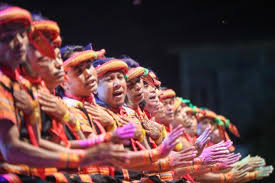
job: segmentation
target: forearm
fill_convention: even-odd
[[[83,140],[74,140],[70,141],[71,148],[76,149],[83,149],[95,146],[96,145],[103,143],[106,143],[111,141],[111,137],[112,137],[111,133],[104,133],[106,134],[102,134],[100,135],[94,136],[91,138]]]
[[[129,164],[135,164],[135,166],[139,166],[141,165],[145,166],[149,166],[153,163],[157,161],[161,158],[163,158],[161,152],[162,146],[158,146],[157,148],[149,150],[137,151],[138,152],[130,151],[128,156]]]
[[[65,168],[67,161],[71,158],[65,159],[63,157],[63,153],[59,153],[46,150],[32,145],[20,140],[19,137],[19,131],[17,127],[9,121],[5,120],[1,121],[2,125],[0,129],[0,149],[2,154],[4,158],[8,163],[19,164],[23,164],[27,165],[31,167],[50,167]]]
[[[144,166],[144,164],[136,166],[137,165],[129,165],[129,167],[125,167],[131,169],[131,170],[140,171],[167,171],[171,169],[169,162],[169,158],[164,158],[162,159],[161,159],[153,163],[148,166],[146,163]]]
[[[6,154],[5,158],[9,163],[18,164],[23,164],[27,165],[31,167],[39,168],[50,167],[65,168],[66,162],[64,158],[63,161],[60,157],[60,153],[50,151],[40,148],[36,147],[24,142],[17,140],[19,141],[11,142],[13,143],[8,143],[6,147],[4,149],[4,154]]]
[[[71,152],[73,151],[69,149],[64,147],[65,146],[62,146],[58,144],[56,144],[52,142],[41,138],[40,140],[39,138],[39,147],[40,147],[47,150],[54,152]]]
[[[225,173],[221,171],[227,170],[227,171],[230,169],[227,169],[221,166],[221,164],[217,163],[218,164],[204,165],[194,165],[194,167],[195,169],[195,166],[199,166],[199,168],[197,168],[197,171],[193,173],[190,173],[196,176],[199,175],[208,173],[212,172],[210,173]]]
[[[195,176],[195,181],[199,182],[210,183],[221,183],[221,181],[223,178],[223,174],[221,173],[205,173],[207,174],[203,174]]]

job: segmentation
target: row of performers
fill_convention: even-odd
[[[266,166],[264,158],[257,156],[248,156],[241,159],[240,153],[234,153],[234,146],[227,133],[227,130],[239,137],[238,129],[225,117],[207,109],[201,109],[191,104],[189,100],[179,98],[173,90],[161,87],[161,83],[154,72],[141,66],[135,61],[128,57],[120,58],[106,57],[105,50],[95,51],[90,44],[85,47],[77,45],[61,47],[60,29],[57,23],[46,19],[39,15],[31,15],[29,11],[21,8],[7,5],[0,5],[0,119],[1,123],[0,134],[0,182],[215,182],[219,183],[238,182],[245,182],[266,177],[273,171],[273,166]]]

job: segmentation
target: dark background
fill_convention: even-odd
[[[152,68],[159,76],[164,86],[175,89],[178,95],[191,99],[195,105],[208,107],[229,118],[238,126],[241,133],[241,139],[233,138],[243,155],[250,154],[263,156],[269,164],[274,164],[275,158],[274,144],[275,132],[274,108],[275,98],[275,6],[271,4],[272,1],[259,1],[191,0],[172,1],[142,0],[137,6],[131,0],[87,0],[63,1],[59,0],[51,1],[26,1],[4,1],[12,4],[21,6],[33,12],[39,12],[50,19],[57,21],[61,29],[61,34],[63,38],[63,45],[70,44],[87,44],[91,42],[95,50],[105,48],[108,56],[118,57],[122,54],[126,54],[140,62],[142,66]],[[271,182],[275,179],[274,175],[259,182]]]

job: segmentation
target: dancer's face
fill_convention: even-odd
[[[124,103],[126,95],[127,90],[126,83],[123,72],[119,71],[111,71],[109,72],[108,72],[99,78],[97,92],[97,94],[100,100],[104,101],[105,103],[114,108],[116,108],[120,106]]]
[[[143,88],[144,90],[143,80],[139,77],[137,78],[131,79],[131,80],[127,82],[127,93],[128,103],[131,105],[136,106],[140,104],[144,99],[144,95]]]
[[[221,140],[222,142],[222,139],[220,135],[219,130],[217,127],[217,125],[214,125],[214,129],[210,137],[212,142],[215,144],[220,142]]]
[[[148,112],[152,114],[155,113],[160,102],[156,92],[156,88],[155,87],[150,85],[145,81],[143,81],[144,85],[144,91],[143,89],[145,104],[146,102],[145,108]]]
[[[65,90],[76,96],[82,96],[80,97],[90,96],[97,88],[97,74],[95,68],[94,68],[89,60],[88,60],[81,63],[76,66],[69,68],[66,72],[66,74],[64,86]]]
[[[52,86],[50,87],[54,88],[63,82],[64,82],[64,74],[63,61],[62,61],[59,48],[55,48],[56,59],[51,59],[47,57],[41,55],[39,51],[32,46],[29,46],[28,49],[28,55],[27,53],[28,61],[32,68],[33,73],[36,74],[33,76],[39,76],[44,80],[47,85],[48,86]]]
[[[206,128],[210,128],[212,131],[214,128],[214,124],[215,124],[212,119],[206,118],[202,119],[200,122],[199,120],[198,127],[198,131],[197,129],[198,135],[199,135],[203,133]]]
[[[165,121],[169,123],[173,121],[174,119],[174,108],[173,110],[174,102],[174,98],[168,98],[163,100],[162,101],[162,102],[164,106],[165,117]]]
[[[15,68],[20,64],[26,61],[26,56],[27,46],[29,42],[28,40],[27,33],[26,29],[19,25],[9,23],[11,24],[6,25],[2,28],[1,26],[0,39],[0,54],[1,58],[0,59],[3,64],[8,65],[12,68]]]

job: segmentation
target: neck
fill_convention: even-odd
[[[131,103],[133,102],[128,102],[127,104],[130,108],[135,109],[137,109],[139,106],[139,104]]]
[[[47,88],[48,88],[51,93],[54,93],[54,89],[58,86],[55,85],[52,85],[48,83],[46,83]]]
[[[70,98],[83,102],[88,102],[94,104],[95,104],[94,97],[94,95],[92,93],[88,96],[79,96],[75,95],[70,92],[65,92],[65,95]]]

